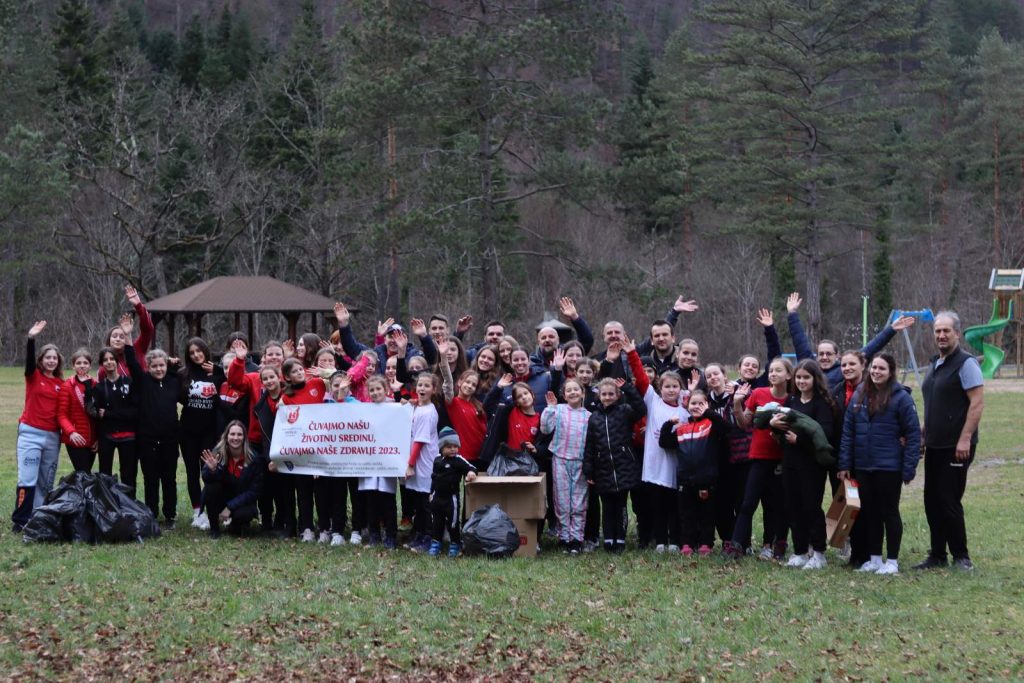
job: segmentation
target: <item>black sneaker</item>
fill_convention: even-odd
[[[939,559],[929,555],[923,561],[911,567],[916,570],[927,570],[931,569],[944,568],[948,566],[948,563],[946,559]],[[970,560],[967,560],[969,565]]]
[[[953,568],[963,571],[974,571],[974,566],[971,560],[967,556],[962,558],[958,558],[953,561]]]
[[[175,528],[175,518],[166,519],[165,520],[162,526],[163,530],[168,531],[173,531]]]

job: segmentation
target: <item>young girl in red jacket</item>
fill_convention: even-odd
[[[90,352],[84,348],[80,348],[70,357],[75,374],[66,380],[59,396],[58,410],[61,429],[61,440],[65,445],[72,463],[76,471],[90,472],[96,455],[98,437],[93,420],[87,412],[87,396],[95,384],[93,378],[89,375],[92,361]],[[99,472],[112,475],[112,453],[105,463],[101,457]]]
[[[325,382],[318,377],[307,378],[306,368],[298,358],[289,358],[282,364],[282,370],[287,386],[281,398],[280,404],[285,405],[318,404],[323,402],[327,392]],[[298,527],[301,531],[301,541],[306,542],[314,542],[317,538],[314,529],[313,519],[314,501],[314,475],[290,475],[295,477],[296,496],[298,505]]]
[[[58,419],[58,399],[63,387],[61,375],[62,357],[54,344],[45,344],[36,356],[35,337],[46,328],[46,321],[38,321],[29,329],[26,349],[25,382],[25,406],[19,421],[17,447],[18,474],[15,509],[11,516],[14,531],[19,532],[28,521],[34,508],[43,504],[46,494],[51,490],[55,477],[59,458],[60,430]]]

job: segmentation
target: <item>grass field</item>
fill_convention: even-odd
[[[861,576],[834,563],[823,572],[803,572],[753,560],[735,564],[632,552],[612,558],[601,553],[573,558],[549,551],[536,560],[429,559],[401,551],[325,547],[256,539],[212,541],[188,527],[141,546],[24,545],[4,521],[0,535],[0,678],[18,680],[109,680],[475,679],[718,680],[785,679],[809,680],[1018,679],[1024,676],[1024,514],[1024,449],[1020,437],[1020,385],[999,380],[989,385],[979,458],[970,473],[965,505],[975,573],[913,573],[906,567],[924,556],[928,541],[919,478],[904,493],[903,573],[895,577]],[[16,424],[23,398],[18,370],[0,369],[0,487],[5,521],[14,505]],[[186,519],[183,469],[179,470],[180,519]],[[71,469],[63,452],[60,475]]]

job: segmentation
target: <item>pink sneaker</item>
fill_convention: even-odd
[[[680,552],[684,556],[688,557],[692,556],[694,552],[691,546],[687,545],[683,545]]]
[[[706,557],[711,555],[712,551],[711,547],[705,544],[700,546],[698,550],[698,554],[702,557]]]

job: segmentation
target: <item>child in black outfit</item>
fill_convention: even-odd
[[[462,457],[458,452],[461,446],[458,434],[449,427],[445,427],[438,433],[438,446],[441,457],[436,458],[433,466],[429,506],[433,522],[429,552],[430,556],[439,556],[445,529],[449,532],[450,542],[448,556],[457,558],[461,549],[461,531],[459,521],[459,489],[463,475],[468,482],[476,479],[476,468]]]

